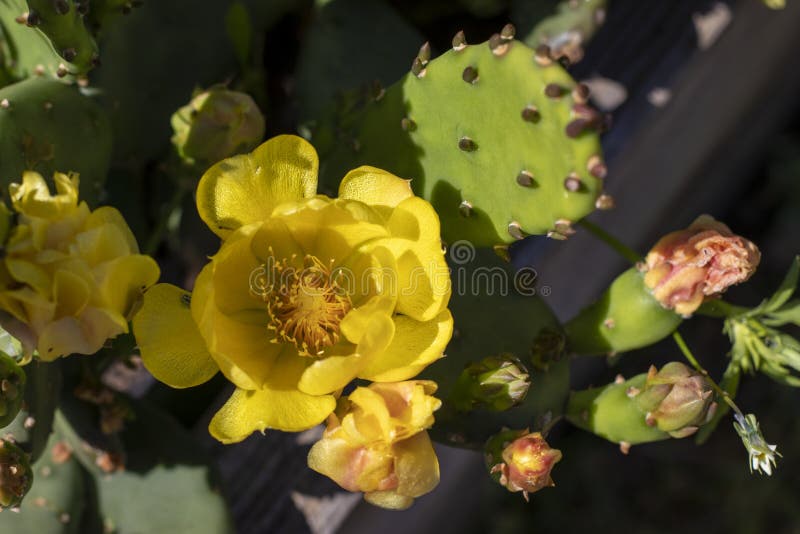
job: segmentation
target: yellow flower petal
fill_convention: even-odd
[[[376,492],[369,492],[364,494],[365,501],[382,508],[401,511],[409,508],[413,504],[414,499],[410,497],[402,495],[394,491],[380,491]]]
[[[197,205],[200,216],[213,232],[224,239],[233,231],[246,224],[265,220],[278,204],[313,196],[316,192],[318,167],[318,158],[315,150],[308,142],[297,136],[281,135],[268,140],[249,154],[236,156],[219,162],[206,171],[199,183],[197,191]]]
[[[56,305],[56,315],[61,317],[69,315],[76,316],[81,313],[89,301],[90,294],[90,290],[89,286],[84,279],[69,271],[61,269],[56,272],[54,276],[54,298]]]
[[[218,253],[213,257],[214,271],[213,279],[214,287],[214,295],[217,308],[224,313],[232,314],[242,311],[258,309],[265,310],[267,304],[253,292],[254,277],[262,263],[252,252],[252,239],[260,225],[249,225],[240,229],[230,236]]]
[[[390,343],[394,333],[394,323],[388,315],[372,315],[370,322],[353,353],[345,355],[331,355],[316,359],[306,368],[301,377],[298,386],[301,390],[309,394],[320,395],[334,392],[340,390],[356,377],[362,367],[380,355]]]
[[[346,200],[331,200],[324,197],[317,197],[305,202],[282,206],[272,215],[280,215],[291,233],[292,238],[305,253],[314,255],[323,262],[331,261],[338,265],[360,245],[372,240],[390,235],[379,216],[370,207],[358,202]]]
[[[267,381],[274,363],[282,349],[283,345],[271,343],[272,333],[267,329],[268,315],[263,311],[263,322],[259,323],[249,318],[245,321],[239,318],[225,314],[216,308],[213,281],[213,263],[208,263],[197,278],[192,296],[191,311],[194,319],[210,353],[225,376],[238,387],[245,389],[258,389]]]
[[[40,266],[32,262],[23,259],[11,258],[6,258],[5,263],[9,273],[16,281],[31,286],[36,292],[46,295],[50,295],[52,290],[52,283],[46,270]]]
[[[73,353],[80,354],[93,354],[102,348],[106,341],[128,331],[128,324],[125,318],[113,311],[100,308],[86,307],[78,317],[64,317],[48,323],[39,335],[38,348],[40,358],[46,361],[51,361],[61,356],[65,356]]]
[[[159,265],[149,256],[135,254],[119,257],[102,265],[95,270],[100,294],[103,298],[105,304],[111,309],[127,317],[134,311],[134,307],[141,298],[144,291],[157,282],[160,275]]]
[[[243,440],[253,432],[271,429],[294,432],[308,429],[322,422],[336,408],[336,399],[331,395],[310,395],[297,390],[297,383],[306,365],[304,359],[296,354],[291,347],[284,345],[285,351],[278,357],[278,363],[264,388],[253,390],[236,389],[232,396],[213,418],[209,426],[209,431],[215,438],[224,443],[233,443]]]
[[[28,216],[50,219],[60,217],[77,207],[79,179],[77,174],[69,174],[55,173],[53,178],[56,185],[57,195],[52,195],[45,179],[38,173],[31,171],[24,171],[21,184],[14,183],[10,184],[9,189],[14,209]]]
[[[406,380],[415,376],[431,363],[442,357],[453,331],[453,317],[446,308],[433,320],[422,322],[400,315],[394,317],[395,329],[392,342],[380,357],[372,360],[359,372],[358,377],[377,382],[396,382]]]
[[[192,317],[188,301],[189,293],[175,286],[168,284],[156,284],[145,293],[142,307],[133,318],[133,328],[145,367],[160,381],[174,388],[186,388],[205,383],[220,370],[209,353]]]
[[[421,432],[394,445],[394,449],[397,456],[395,464],[399,484],[396,490],[401,495],[412,497],[418,497],[431,491],[438,485],[440,474],[438,460],[427,432]]]
[[[85,229],[91,229],[110,224],[117,228],[122,236],[130,254],[139,254],[139,249],[138,244],[134,236],[127,223],[120,212],[115,208],[107,206],[102,206],[93,211],[87,218],[85,224]]]
[[[414,196],[409,180],[402,179],[388,172],[378,168],[367,166],[363,166],[348,172],[339,185],[339,198],[357,200],[369,205],[393,208],[406,199]]]

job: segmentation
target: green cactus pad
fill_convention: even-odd
[[[348,170],[364,163],[383,168],[411,180],[416,193],[432,202],[441,219],[443,235],[447,242],[465,238],[480,246],[513,241],[529,234],[558,234],[594,209],[606,171],[601,155],[597,129],[602,127],[603,117],[586,105],[587,87],[577,84],[545,50],[535,51],[512,38],[513,29],[509,26],[485,44],[465,45],[461,34],[455,38],[454,48],[429,62],[430,47],[422,47],[411,72],[384,92],[378,92],[359,114],[331,127],[335,132],[321,130],[317,139],[323,158],[323,178],[330,185]],[[327,157],[325,143],[334,139],[336,147]]]
[[[85,24],[77,4],[74,0],[27,0],[29,11],[27,23],[43,33],[49,40],[54,50],[66,63],[72,65],[69,69],[65,66],[59,76],[63,76],[70,72],[74,74],[84,74],[99,63],[99,57],[97,45]]]
[[[19,181],[24,170],[35,170],[47,179],[55,172],[76,172],[80,174],[80,198],[92,204],[102,188],[110,162],[111,152],[111,135],[109,121],[102,109],[94,102],[79,91],[77,87],[71,87],[57,81],[39,78],[32,78],[0,89],[0,186],[5,192],[9,183]]]
[[[34,479],[32,487],[20,507],[19,513],[0,513],[0,532],[55,534],[75,534],[89,531],[81,527],[81,522],[86,503],[84,474],[79,464],[62,445],[61,438],[53,433],[47,445],[48,453],[40,458],[33,466]]]
[[[30,363],[24,367],[27,377],[23,406],[11,424],[2,430],[2,435],[10,435],[18,445],[31,455],[31,461],[36,462],[44,451],[52,432],[53,422],[62,382],[59,362],[42,363],[37,360]]]

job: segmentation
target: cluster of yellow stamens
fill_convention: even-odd
[[[270,261],[268,276],[271,276],[270,284],[263,296],[266,302],[270,318],[268,328],[276,333],[275,343],[290,342],[296,346],[300,355],[316,357],[322,356],[326,348],[336,344],[339,340],[340,334],[339,330],[340,322],[353,306],[349,296],[338,283],[338,277],[332,273],[332,265],[328,266],[312,255],[306,255],[303,262],[303,269],[298,269],[293,265],[295,258]]]

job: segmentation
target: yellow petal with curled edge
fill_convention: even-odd
[[[368,166],[363,166],[348,172],[339,185],[339,198],[358,200],[374,207],[393,208],[406,199],[414,196],[409,180],[402,179],[384,170]]]
[[[185,388],[195,386],[206,382],[218,372],[219,368],[209,353],[192,317],[189,305],[190,293],[170,284],[157,284],[149,289],[144,295],[143,305],[133,319],[133,329],[141,354],[144,365],[156,379],[174,388]]]
[[[213,232],[224,239],[233,231],[246,224],[265,220],[277,204],[314,196],[317,187],[318,157],[313,147],[302,138],[290,135],[281,135],[268,140],[251,153],[237,156],[220,161],[207,170],[199,182],[197,192],[197,206],[200,216]]]
[[[392,342],[379,358],[373,359],[359,372],[358,377],[377,382],[398,382],[412,378],[418,374],[428,365],[442,357],[445,349],[452,336],[453,328],[453,319],[449,310],[445,309],[434,319],[424,322],[417,321],[406,316],[398,315],[394,317],[395,329]]]
[[[79,182],[78,175],[73,173],[67,174],[55,173],[53,179],[56,185],[57,194],[51,194],[48,184],[40,174],[32,171],[24,171],[21,184],[13,183],[8,186],[13,206],[16,211],[29,216],[50,219],[57,219],[75,209],[78,203],[78,190]]]
[[[280,356],[278,364],[274,366],[268,382],[263,388],[255,390],[245,390],[238,387],[229,399],[211,420],[209,427],[210,434],[223,443],[233,443],[241,441],[254,432],[272,429],[293,432],[306,430],[322,422],[332,413],[336,406],[336,401],[333,395],[310,395],[297,390],[297,382],[306,364],[291,346],[283,345],[286,354]]]
[[[397,259],[399,290],[398,294],[397,311],[420,321],[430,320],[437,316],[447,305],[450,295],[450,273],[445,260],[439,235],[439,221],[437,215],[429,203],[417,197],[412,197],[401,202],[393,211],[386,225],[394,238],[376,241],[374,246],[386,246]]]
[[[438,485],[440,474],[438,460],[427,432],[422,432],[393,445],[396,456],[395,467],[399,484],[396,490],[399,494],[412,497],[418,497],[431,491]]]

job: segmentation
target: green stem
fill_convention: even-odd
[[[680,333],[676,330],[672,335],[673,339],[685,357],[692,365],[692,366],[706,378],[719,397],[721,397],[739,416],[744,417],[741,411],[727,392],[716,383],[710,376],[708,372],[699,362],[694,356]]]
[[[726,319],[726,318],[742,314],[748,310],[747,308],[731,304],[721,299],[713,299],[702,304],[696,311],[697,314],[709,317]]]
[[[602,241],[628,261],[634,265],[643,259],[639,254],[612,235],[595,224],[583,219],[577,223],[584,228],[597,238]]]
[[[153,231],[148,239],[146,246],[143,253],[150,256],[154,255],[164,238],[169,221],[175,212],[180,208],[188,189],[179,182],[167,208],[162,215]]]

